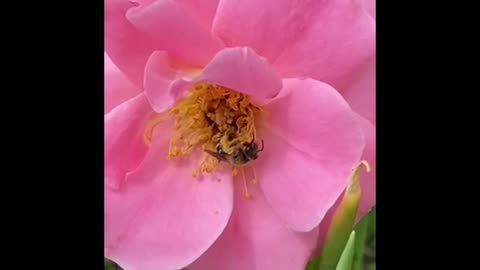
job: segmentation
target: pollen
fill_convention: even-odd
[[[232,166],[232,174],[235,178],[238,173],[237,168],[241,162],[230,162],[245,146],[255,141],[259,117],[263,112],[262,108],[254,103],[251,97],[219,85],[202,82],[195,84],[189,89],[185,93],[172,108],[163,114],[152,117],[147,125],[144,135],[145,140],[148,145],[151,140],[153,128],[167,116],[173,118],[173,132],[169,144],[169,150],[166,158],[169,160],[189,154],[193,151],[200,149],[203,153],[198,165],[192,172],[192,177],[196,177],[200,173],[211,173],[224,161]]]

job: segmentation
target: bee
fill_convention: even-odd
[[[260,150],[257,143],[253,141],[235,149],[232,154],[228,154],[224,152],[222,148],[220,143],[216,145],[216,151],[204,150],[209,154],[216,158],[220,161],[224,161],[229,163],[233,165],[241,166],[245,165],[251,161],[258,159],[258,153],[264,150],[264,143],[262,139],[262,147]]]

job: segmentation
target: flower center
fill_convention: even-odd
[[[260,148],[256,138],[256,121],[262,113],[262,109],[254,104],[249,96],[243,94],[222,86],[206,83],[196,83],[186,92],[184,96],[165,114],[174,118],[174,129],[170,141],[167,159],[170,159],[187,154],[197,148],[203,149],[203,155],[198,168],[191,173],[194,178],[199,172],[210,173],[223,162],[232,166],[232,175],[236,176],[238,172],[237,167],[241,172],[245,190],[245,196],[249,198],[244,167],[257,158],[259,152],[263,151],[263,140]],[[152,131],[160,118],[153,118],[148,125],[145,134],[146,142],[150,142]],[[256,184],[256,174],[254,169],[251,165],[253,176],[252,182]]]

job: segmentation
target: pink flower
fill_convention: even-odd
[[[374,2],[357,0],[296,1],[292,0],[213,0],[205,1],[183,0],[140,0],[136,3],[126,0],[105,0],[105,255],[127,270],[171,270],[187,267],[192,270],[303,269],[321,237],[318,226],[343,192],[352,169],[362,158],[370,163],[372,171],[362,177],[363,195],[360,212],[362,216],[375,202],[375,27]],[[221,157],[236,156],[238,160],[253,157],[244,147],[254,139],[259,145],[258,158],[233,170],[226,161],[219,162],[206,151],[221,153]]]

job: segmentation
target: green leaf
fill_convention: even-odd
[[[104,261],[104,270],[122,270],[116,263],[112,261],[105,258]]]
[[[360,179],[360,170],[363,164],[369,172],[368,163],[362,161],[353,171],[349,183],[342,199],[332,218],[319,258],[319,262],[317,270],[333,270],[335,269],[344,250],[350,235],[352,231],[357,213],[359,201],[361,196]]]
[[[373,239],[377,238],[376,237],[376,207],[374,207],[371,211],[371,220],[369,224],[370,226],[370,232],[372,232]]]
[[[335,270],[352,270],[353,261],[355,249],[355,231],[352,231],[350,235],[344,250],[343,251],[337,266]]]
[[[371,219],[372,219],[372,214],[370,213],[366,215],[365,215],[355,227],[356,236],[355,237],[355,242],[353,262],[352,270],[363,270],[363,260],[364,250],[366,242],[368,231]]]
[[[305,270],[316,270],[318,267],[318,263],[319,263],[317,259],[313,259],[315,260],[311,260],[308,262],[306,267]]]

